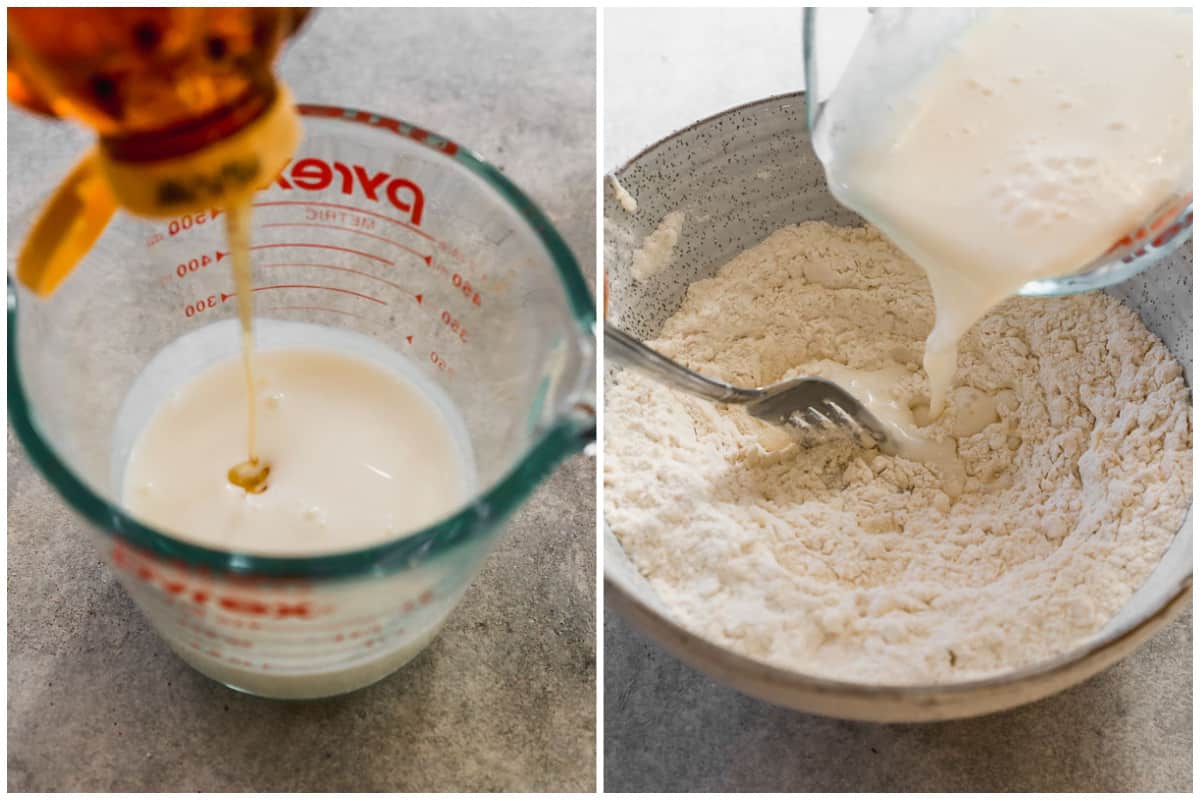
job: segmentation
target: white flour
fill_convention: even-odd
[[[744,413],[669,390],[627,370],[619,374],[606,394],[606,518],[629,555],[673,614],[706,637],[771,663],[837,678],[889,683],[961,680],[1054,657],[1105,625],[1155,566],[1182,520],[1190,495],[1191,463],[1188,391],[1179,365],[1130,310],[1102,293],[1049,300],[1010,299],[965,335],[947,411],[927,430],[942,438],[978,428],[979,393],[994,398],[995,420],[956,442],[967,479],[954,501],[932,467],[835,442],[806,450]],[[652,347],[714,377],[752,387],[805,372],[809,363],[827,359],[859,369],[904,368],[900,389],[915,406],[928,396],[920,354],[934,317],[932,299],[921,271],[874,231],[809,223],[777,232],[721,269],[714,278],[696,283]]]

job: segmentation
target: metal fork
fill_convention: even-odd
[[[839,433],[844,434],[860,445],[890,449],[892,444],[884,426],[862,403],[840,386],[822,378],[804,377],[756,388],[738,387],[703,376],[658,353],[616,327],[605,322],[605,356],[626,366],[636,368],[675,388],[718,402],[744,405],[749,414],[765,421],[797,430],[811,441]]]

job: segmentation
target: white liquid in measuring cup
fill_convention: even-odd
[[[309,346],[259,350],[255,355],[259,454],[271,467],[266,491],[253,495],[227,481],[228,466],[244,458],[247,426],[243,369],[237,356],[215,364],[173,392],[155,412],[132,446],[124,479],[124,505],[142,521],[196,544],[229,551],[276,556],[310,556],[366,547],[413,532],[451,514],[470,498],[475,481],[454,423],[414,385],[360,357]]]
[[[869,43],[857,53],[824,112],[815,141],[836,197],[882,230],[927,271],[936,304],[936,324],[926,344],[925,367],[930,379],[930,412],[939,416],[955,371],[958,339],[986,312],[1030,280],[1074,274],[1147,219],[1176,193],[1190,193],[1192,134],[1192,34],[1190,13],[1159,9],[1010,9],[979,13],[938,49],[918,48],[892,64],[913,69],[902,78],[880,71],[884,56]],[[899,17],[877,27],[879,47],[902,47],[918,21],[916,17]],[[877,14],[935,13],[886,10]]]
[[[114,425],[110,466],[117,492],[132,515],[190,543],[238,553],[299,557],[344,552],[402,537],[455,512],[479,492],[470,433],[456,405],[422,366],[373,336],[316,324],[258,317],[255,322],[259,452],[272,463],[267,490],[253,495],[227,482],[228,464],[244,458],[247,421],[238,320],[230,319],[202,326],[172,341],[149,360],[128,390]],[[465,585],[479,552],[468,545],[437,558],[378,565],[381,569],[333,581],[236,575],[211,577],[205,567],[156,558],[120,543],[113,564],[127,576],[126,586],[183,659],[220,682],[267,697],[318,698],[356,689],[387,675],[414,657],[435,636]]]

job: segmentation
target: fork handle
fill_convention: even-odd
[[[605,358],[614,360],[625,366],[638,369],[673,387],[717,402],[744,403],[758,398],[760,394],[757,390],[745,389],[705,377],[656,352],[626,333],[605,322]]]

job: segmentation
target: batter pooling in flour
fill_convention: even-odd
[[[941,414],[957,365],[958,341],[987,311],[1031,281],[1078,272],[1173,199],[1191,193],[1192,113],[1192,35],[1190,11],[1162,9],[999,9],[951,12],[944,9],[880,9],[871,29],[885,33],[860,45],[814,130],[814,145],[826,169],[830,188],[838,199],[880,229],[925,270],[938,311],[924,353],[932,417]],[[966,14],[971,19],[956,35],[915,51],[903,49],[905,38]]]

